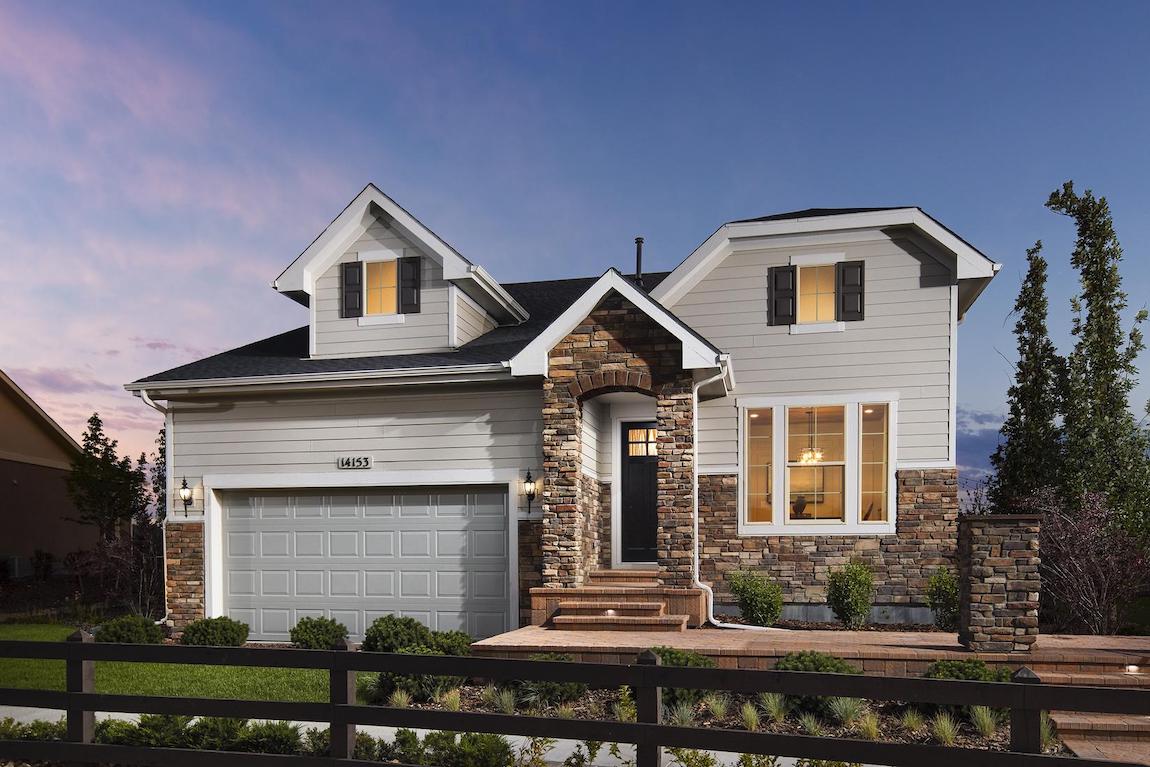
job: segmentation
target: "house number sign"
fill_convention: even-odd
[[[372,469],[373,463],[373,458],[369,455],[352,455],[348,456],[337,456],[336,463],[338,469],[345,470]]]

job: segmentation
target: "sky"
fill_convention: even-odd
[[[973,472],[984,466],[1002,420],[1014,353],[1010,313],[1030,245],[1041,237],[1051,264],[1051,332],[1062,350],[1070,348],[1068,305],[1077,283],[1068,259],[1074,236],[1070,221],[1043,209],[1048,194],[1068,178],[1109,198],[1126,256],[1122,270],[1133,313],[1150,296],[1150,45],[1150,3],[975,2],[935,3],[372,2],[20,3],[0,2],[0,365],[75,437],[95,410],[128,454],[150,449],[161,418],[121,388],[128,381],[306,323],[306,310],[271,290],[270,282],[370,180],[471,259],[505,282],[601,274],[609,266],[631,267],[634,235],[646,236],[646,269],[671,269],[725,221],[808,207],[919,205],[1005,267],[970,313],[959,332],[959,463]],[[1144,381],[1133,398],[1140,413],[1150,392]]]

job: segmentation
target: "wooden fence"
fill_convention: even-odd
[[[1026,668],[1017,673],[1013,684],[776,671],[663,667],[649,651],[634,665],[402,655],[348,651],[350,647],[325,651],[279,649],[101,644],[79,631],[67,642],[0,641],[0,657],[66,661],[66,691],[0,688],[0,706],[24,706],[66,710],[67,742],[0,741],[0,758],[178,767],[203,764],[320,767],[379,764],[352,759],[357,724],[636,744],[637,767],[660,766],[663,746],[857,762],[874,765],[952,767],[1014,767],[1114,765],[1105,761],[1063,758],[1041,754],[1040,712],[1054,710],[1136,714],[1150,713],[1150,690],[1044,685]],[[661,689],[667,687],[749,693],[775,692],[789,695],[854,697],[872,700],[967,706],[981,705],[1010,710],[1010,752],[661,724]],[[356,705],[356,672],[447,675],[490,680],[576,681],[607,689],[627,684],[635,691],[637,722],[589,720]],[[282,756],[93,744],[95,711],[228,717],[330,723],[331,757]],[[104,661],[270,667],[328,670],[331,691],[328,702],[285,702],[105,694],[94,691],[94,663]]]

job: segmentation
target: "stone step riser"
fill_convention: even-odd
[[[596,631],[661,631],[682,632],[686,630],[688,620],[687,616],[582,616],[559,615],[552,618],[552,627],[559,630]]]
[[[561,602],[559,606],[559,615],[568,615],[599,616],[605,617],[622,616],[662,616],[665,612],[665,605],[661,602],[646,602],[634,603],[618,602],[584,601],[573,600]]]

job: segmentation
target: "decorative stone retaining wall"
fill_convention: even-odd
[[[546,587],[582,586],[586,573],[600,565],[603,550],[600,520],[602,488],[581,473],[582,401],[601,394],[620,391],[640,392],[655,397],[659,455],[657,556],[667,585],[689,585],[692,549],[691,494],[693,461],[691,373],[681,370],[681,342],[619,295],[607,297],[588,317],[549,352],[549,370],[543,385],[543,579]]]
[[[898,489],[896,535],[739,536],[737,530],[738,498],[738,475],[700,475],[699,502],[700,508],[701,578],[714,586],[719,602],[733,601],[725,585],[725,572],[747,568],[765,572],[781,585],[787,603],[824,603],[829,572],[853,560],[865,562],[875,573],[876,605],[924,605],[927,579],[936,569],[956,567],[958,496],[957,470],[953,469],[909,469],[896,472]]]
[[[968,649],[979,652],[1029,651],[1038,637],[1038,618],[1040,594],[1039,551],[1040,517],[1032,515],[1007,515],[964,516],[959,522],[960,640]]]
[[[531,625],[531,607],[530,588],[543,586],[542,569],[542,522],[538,519],[518,520],[518,547],[519,607],[518,626]]]
[[[166,545],[166,593],[168,616],[178,630],[192,621],[204,617],[204,535],[202,522],[165,523],[164,530]]]

